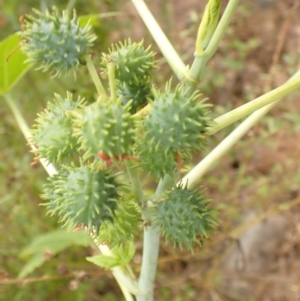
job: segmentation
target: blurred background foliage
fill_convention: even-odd
[[[283,101],[239,142],[203,180],[202,184],[220,212],[220,232],[200,250],[194,254],[166,245],[162,245],[157,282],[157,300],[279,300],[295,300],[300,295],[299,278],[300,217],[299,202],[300,184],[299,159],[300,155],[299,132],[300,109],[298,102],[300,93],[294,93]],[[57,254],[44,253],[45,264],[22,279],[16,278],[29,258],[20,256],[22,250],[38,237],[59,229],[56,218],[45,217],[45,209],[39,206],[41,189],[47,175],[40,165],[30,166],[33,157],[6,103],[2,100],[0,111],[0,299],[16,301],[22,300],[67,300],[107,301],[121,300],[121,294],[110,273],[88,263],[84,258],[96,252],[92,246],[72,246]],[[298,1],[246,1],[241,1],[228,32],[215,56],[209,63],[201,89],[214,105],[213,114],[217,116],[281,84],[293,73],[299,69],[300,30]],[[0,5],[0,36],[1,40],[20,29],[19,16],[30,12],[32,7],[43,9],[55,5],[62,9],[73,4],[80,16],[93,13],[103,14],[97,26],[93,29],[98,36],[93,55],[96,62],[111,43],[130,36],[134,40],[145,39],[145,45],[154,44],[129,1],[107,0],[48,1],[44,0],[8,1],[1,0]],[[30,125],[55,92],[64,95],[66,89],[91,101],[95,95],[95,90],[86,72],[83,68],[78,73],[77,80],[71,77],[52,79],[47,74],[32,70],[18,84],[11,93]],[[195,35],[206,1],[146,1],[185,62],[191,64],[193,55]],[[157,86],[164,86],[171,73],[165,61],[158,52],[160,67],[154,77]],[[193,159],[194,164],[220,141],[237,125],[233,125],[209,139],[206,151]],[[137,242],[137,252],[133,264],[136,271],[141,260],[141,242]]]

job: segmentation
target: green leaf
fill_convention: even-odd
[[[90,238],[87,233],[83,232],[68,232],[65,230],[58,230],[48,233],[44,234],[35,238],[28,246],[21,251],[20,257],[24,258],[31,257],[27,263],[23,267],[18,276],[20,279],[26,276],[38,267],[42,265],[47,259],[47,254],[51,254],[52,257],[68,247],[74,245],[84,246],[88,246],[91,242]]]
[[[128,264],[131,260],[133,257],[135,253],[135,249],[134,244],[132,241],[128,241],[128,243],[127,244],[123,246],[124,245],[117,246],[112,249],[113,254],[117,257],[120,263],[119,265],[123,266]]]
[[[104,255],[100,254],[102,255],[98,255],[90,257],[86,257],[86,260],[95,264],[96,265],[101,267],[105,269],[110,269],[117,266],[120,266],[120,262],[118,258],[111,256]]]
[[[125,245],[117,246],[111,249],[112,255],[113,256],[102,255],[98,255],[91,257],[86,257],[87,261],[91,262],[98,266],[102,267],[106,269],[110,269],[117,266],[124,266],[128,264],[131,260],[133,257],[135,253],[135,248],[133,242],[129,242]]]
[[[0,95],[9,92],[13,87],[25,74],[32,66],[24,61],[28,58],[23,54],[19,48],[20,39],[19,35],[16,33],[3,40],[0,44]]]
[[[27,276],[27,275],[31,273],[37,268],[41,266],[42,266],[45,261],[45,258],[43,254],[41,253],[37,253],[25,264],[18,275],[18,278],[23,278]]]
[[[88,246],[90,242],[90,238],[87,233],[83,232],[69,232],[65,230],[57,230],[42,235],[37,237],[21,252],[20,257],[26,257],[38,253],[48,251],[55,255],[66,248],[72,245]]]

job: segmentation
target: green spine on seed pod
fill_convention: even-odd
[[[110,247],[118,246],[129,241],[133,241],[135,237],[140,229],[141,224],[141,216],[139,208],[133,201],[127,201],[119,200],[117,207],[115,211],[115,215],[112,221],[107,221],[101,226],[99,234],[99,240],[104,243],[108,243]]]
[[[97,37],[90,32],[90,26],[80,27],[75,10],[72,15],[67,11],[63,11],[61,15],[55,7],[50,11],[43,13],[34,9],[35,16],[30,15],[26,15],[23,26],[23,30],[20,34],[21,38],[21,49],[28,57],[28,62],[41,65],[37,68],[45,71],[50,70],[54,78],[64,73],[75,72],[75,68],[81,65]]]
[[[152,70],[155,68],[155,63],[154,59],[155,53],[150,50],[150,45],[146,50],[143,45],[143,41],[136,43],[132,43],[129,39],[123,43],[116,44],[111,47],[108,54],[103,54],[102,61],[103,71],[107,72],[106,65],[107,67],[108,62],[113,61],[116,66],[116,79],[122,82],[130,83],[139,83],[148,82],[151,77]]]
[[[171,92],[168,85],[164,94],[157,93],[150,112],[145,119],[145,125],[146,138],[156,144],[159,144],[167,150],[179,151],[183,153],[189,153],[196,149],[202,149],[205,143],[206,134],[209,128],[212,124],[212,120],[208,115],[210,105],[205,103],[204,100],[198,101],[201,94],[197,91],[190,95],[188,94],[188,90],[183,89],[182,86],[178,86],[174,92]]]
[[[79,144],[77,140],[73,135],[73,124],[72,120],[66,112],[82,108],[84,105],[83,99],[79,98],[74,102],[72,94],[68,92],[65,98],[55,93],[54,103],[48,103],[47,107],[43,112],[39,114],[35,124],[32,130],[32,140],[29,142],[37,147],[36,151],[38,154],[36,159],[45,158],[51,162],[57,162],[61,163],[64,159],[73,155],[79,149]]]
[[[76,122],[77,124],[75,134],[78,138],[81,144],[81,149],[85,152],[84,159],[94,156],[95,157],[100,153],[111,158],[111,159],[120,157],[123,155],[131,155],[134,142],[134,124],[132,115],[130,115],[128,106],[122,106],[119,100],[117,103],[96,102],[86,107],[83,112],[81,119]]]
[[[207,208],[211,201],[206,199],[205,195],[201,192],[185,188],[179,186],[167,194],[166,198],[155,205],[154,212],[154,218],[153,225],[159,228],[161,232],[164,236],[167,242],[171,241],[175,246],[177,245],[181,247],[184,246],[190,250],[194,249],[196,245],[201,245],[203,238],[209,237],[211,233],[215,232],[215,227],[217,224],[217,214],[214,210]]]
[[[78,227],[87,227],[90,231],[95,230],[98,232],[101,225],[106,221],[112,221],[114,217],[114,212],[117,207],[118,195],[118,185],[114,177],[109,170],[99,170],[95,167],[82,166],[80,167],[64,167],[60,173],[49,178],[49,183],[45,185],[42,198],[48,202],[43,204],[48,208],[48,214],[59,216],[59,221],[70,229]]]
[[[147,105],[149,101],[153,99],[153,97],[150,83],[146,82],[136,83],[131,83],[131,84],[124,82],[119,82],[117,85],[117,89],[116,93],[119,98],[120,96],[122,105],[126,105],[126,104],[130,103],[130,113],[134,114],[135,113],[140,109]]]

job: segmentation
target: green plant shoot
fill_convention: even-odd
[[[220,8],[221,0],[209,0],[205,8],[201,23],[199,27],[197,37],[196,44],[196,48],[195,55],[198,55],[202,53],[207,47],[212,37],[217,26],[219,20]]]

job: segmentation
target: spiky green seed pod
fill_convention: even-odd
[[[124,106],[130,102],[130,113],[134,114],[135,113],[140,109],[146,105],[147,105],[149,101],[153,98],[150,84],[146,82],[147,83],[141,82],[143,83],[134,83],[128,84],[130,83],[121,82],[123,83],[119,83],[118,82],[116,94],[121,98],[121,102]]]
[[[146,50],[143,45],[143,41],[136,43],[132,43],[129,39],[123,43],[113,45],[109,51],[109,54],[103,54],[102,60],[102,64],[104,68],[104,72],[108,72],[107,71],[106,67],[109,62],[113,61],[116,66],[116,79],[122,82],[131,83],[140,83],[147,82],[151,76],[152,71],[155,67],[155,63],[154,59],[155,53],[150,50],[150,45]]]
[[[132,115],[130,115],[128,106],[122,106],[120,102],[112,103],[96,102],[86,107],[83,113],[82,118],[77,124],[76,134],[79,138],[81,145],[81,149],[85,151],[84,159],[93,156],[98,156],[99,152],[112,158],[117,158],[123,155],[129,155],[131,154],[134,141],[134,124]]]
[[[158,180],[162,178],[167,174],[172,175],[175,171],[178,164],[177,159],[175,153],[169,150],[164,149],[160,144],[149,143],[149,141],[143,141],[139,145],[137,150],[139,157],[139,166],[150,176],[154,179]]]
[[[28,56],[28,62],[41,65],[37,68],[46,71],[51,70],[53,77],[58,76],[62,73],[68,73],[73,70],[81,64],[96,38],[94,34],[90,33],[90,26],[80,27],[75,10],[72,15],[67,11],[63,11],[61,15],[55,7],[54,10],[43,13],[34,9],[35,16],[26,15],[23,26],[23,31],[20,33],[22,42],[21,47],[22,51]]]
[[[117,207],[118,191],[118,186],[113,175],[107,170],[99,170],[85,166],[79,167],[65,167],[60,173],[49,178],[49,183],[45,185],[44,192],[42,198],[48,202],[44,204],[48,209],[48,213],[52,215],[58,215],[61,222],[71,230],[78,226],[86,227],[90,230],[96,230],[98,232],[101,225],[106,221],[112,221],[114,217],[114,211]]]
[[[35,124],[32,130],[32,140],[29,142],[36,146],[38,150],[33,152],[38,152],[36,159],[45,158],[51,162],[61,162],[65,159],[73,155],[79,148],[79,144],[76,138],[72,135],[73,131],[73,124],[72,120],[66,112],[78,109],[83,107],[84,103],[80,96],[75,102],[73,99],[73,95],[70,93],[64,98],[56,93],[53,103],[48,103],[47,107],[43,112],[39,114]]]
[[[120,200],[117,205],[117,209],[115,211],[115,215],[112,221],[107,221],[101,226],[99,236],[99,240],[104,243],[108,243],[110,247],[118,246],[129,241],[132,241],[137,234],[140,228],[141,224],[141,217],[139,207],[132,201],[122,201]]]
[[[201,245],[202,238],[209,237],[211,233],[215,231],[214,228],[217,223],[215,211],[208,208],[210,201],[206,199],[205,195],[201,192],[181,187],[177,187],[170,192],[164,200],[157,203],[154,213],[155,218],[154,219],[153,225],[159,228],[163,234],[167,242],[172,241],[174,245],[184,246],[191,250],[193,250],[196,245]]]
[[[205,139],[208,129],[212,124],[212,119],[208,116],[210,104],[205,104],[203,100],[199,102],[200,93],[196,92],[191,95],[188,94],[188,91],[179,86],[174,92],[170,92],[169,87],[164,94],[157,94],[151,111],[145,119],[145,124],[146,138],[154,143],[159,144],[167,150],[172,150],[186,152],[188,153],[195,149],[202,149],[205,142]]]

